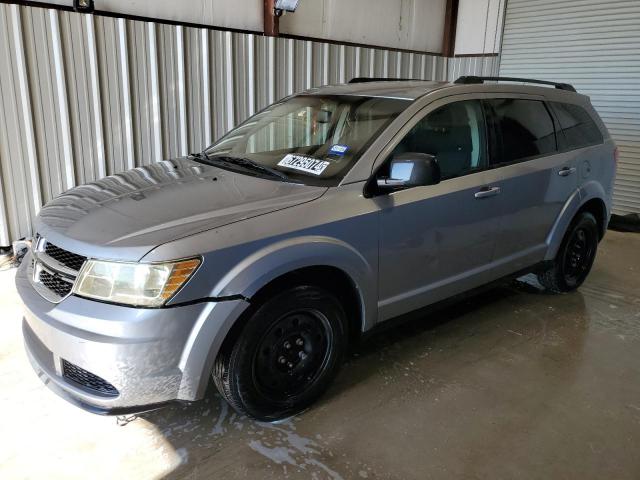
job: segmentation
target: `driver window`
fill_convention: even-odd
[[[408,134],[401,140],[392,153],[392,157],[406,152],[430,154],[435,156],[440,168],[442,180],[458,177],[486,168],[485,143],[485,133],[484,118],[479,100],[470,100],[450,103],[430,113],[416,124]]]

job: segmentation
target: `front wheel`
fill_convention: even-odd
[[[314,286],[298,286],[286,290],[264,302],[251,316],[235,344],[224,348],[215,361],[213,373],[214,382],[222,396],[239,412],[262,421],[273,421],[288,417],[305,409],[326,390],[339,369],[346,349],[347,339],[346,316],[340,303],[336,297],[322,288]]]
[[[582,212],[573,222],[565,236],[553,262],[548,269],[538,274],[538,280],[548,290],[555,293],[563,293],[575,290],[584,282],[592,267],[596,254],[599,238],[598,224],[594,216],[587,212]]]

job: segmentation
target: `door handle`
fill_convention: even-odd
[[[476,199],[480,199],[489,197],[497,195],[501,193],[501,188],[499,187],[484,187],[479,191],[474,194],[476,195],[474,195]]]
[[[558,171],[558,175],[561,176],[565,177],[570,175],[576,172],[576,168],[574,167],[564,167]]]

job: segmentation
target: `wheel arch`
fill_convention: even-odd
[[[598,224],[599,234],[599,240],[603,238],[607,228],[607,210],[605,202],[600,198],[592,198],[584,202],[574,216],[574,219],[579,214],[583,212],[589,212],[594,216]]]
[[[581,213],[586,211],[594,215],[598,223],[600,239],[602,239],[606,231],[609,217],[609,210],[604,190],[600,184],[596,182],[590,182],[574,192],[566,202],[551,230],[548,235],[546,242],[548,246],[547,253],[544,260],[551,260],[555,257],[565,235],[573,220]]]
[[[347,318],[348,338],[349,343],[356,341],[363,332],[365,309],[361,293],[353,279],[344,271],[334,266],[322,265],[313,265],[292,270],[274,278],[264,285],[249,299],[250,307],[236,320],[231,328],[227,333],[221,345],[220,351],[233,345],[241,334],[247,322],[256,309],[260,305],[267,299],[288,288],[300,285],[313,285],[325,289],[336,296],[344,306]]]
[[[212,303],[213,309],[222,311],[221,315],[214,318],[212,314],[202,319],[200,328],[194,328],[194,337],[190,342],[191,347],[184,352],[184,364],[189,367],[189,377],[199,377],[197,390],[181,388],[185,393],[179,398],[190,399],[201,398],[206,388],[213,363],[219,352],[237,338],[260,300],[295,281],[318,284],[334,292],[345,289],[340,296],[348,302],[347,314],[350,321],[349,329],[354,335],[372,327],[377,319],[377,280],[374,274],[378,263],[370,264],[362,254],[343,241],[328,237],[310,236],[287,239],[262,248],[240,261],[222,278],[216,283],[211,292],[211,297],[235,299]],[[371,256],[377,263],[377,252]],[[223,311],[228,304],[229,312]]]
[[[377,252],[369,257],[375,260],[369,260],[361,253],[345,242],[329,237],[312,236],[288,239],[260,250],[241,261],[222,278],[214,288],[212,296],[219,297],[241,295],[254,304],[259,296],[294,278],[321,285],[330,290],[334,288],[329,280],[336,280],[337,284],[349,289],[351,298],[356,298],[359,305],[360,330],[367,330],[375,324],[377,313],[377,281],[375,273],[377,269]]]

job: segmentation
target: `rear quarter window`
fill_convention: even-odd
[[[578,105],[556,102],[550,102],[560,125],[559,140],[561,150],[571,150],[603,143],[603,138],[602,133],[592,118],[586,110]]]

